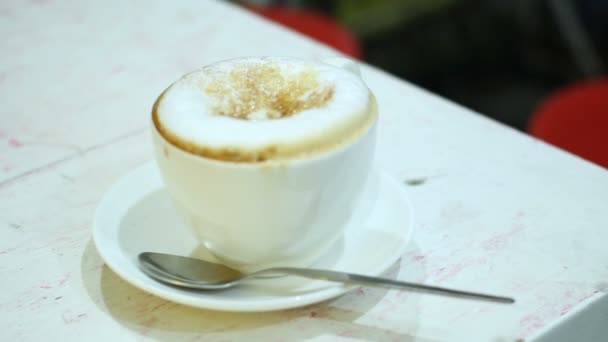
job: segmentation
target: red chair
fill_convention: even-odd
[[[531,117],[528,128],[529,133],[534,136],[602,166],[608,169],[608,79],[602,78],[575,84],[559,91],[543,102]]]
[[[359,41],[355,35],[345,27],[337,22],[331,17],[317,11],[299,8],[291,8],[279,6],[271,6],[269,7],[249,7],[250,10],[268,19],[288,27],[321,42],[333,47],[345,54],[354,58],[359,59],[363,57],[362,49]]]

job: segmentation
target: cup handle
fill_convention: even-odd
[[[348,58],[335,56],[337,57],[331,57],[322,59],[322,62],[333,66],[347,70],[355,74],[361,78],[361,75],[359,65],[356,61]]]

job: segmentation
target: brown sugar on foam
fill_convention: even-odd
[[[290,116],[305,110],[315,108],[321,108],[332,98],[334,90],[332,86],[321,82],[316,71],[311,68],[290,72],[283,72],[279,66],[269,63],[237,65],[229,72],[218,75],[205,86],[204,90],[207,95],[216,100],[216,104],[210,108],[212,113],[246,120],[267,119],[278,119]]]

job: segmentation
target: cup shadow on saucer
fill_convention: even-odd
[[[214,262],[220,262],[201,244],[197,243],[194,234],[173,207],[169,194],[165,190],[161,189],[148,194],[132,207],[125,216],[120,225],[118,241],[119,246],[131,259],[135,263],[138,254],[147,251],[161,252],[178,255],[191,256]],[[319,286],[302,287],[302,283],[311,283],[315,281],[289,276],[275,279],[256,280],[252,279],[247,282],[248,288],[254,293],[260,295],[268,294],[285,296],[294,295],[303,295],[310,292],[318,291]],[[344,238],[339,238],[326,253],[321,256],[315,265],[324,268],[332,268],[338,261],[344,251]],[[184,289],[179,291],[192,292],[197,292]],[[322,284],[318,280],[316,284]],[[292,290],[297,287],[297,291]]]

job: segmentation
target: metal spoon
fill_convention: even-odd
[[[248,274],[243,273],[223,265],[205,261],[200,259],[160,253],[146,252],[139,254],[138,258],[142,269],[147,275],[154,279],[164,283],[180,287],[203,290],[216,290],[229,288],[236,285],[246,278],[257,277],[262,277],[270,275],[294,275],[309,278],[357,285],[403,289],[419,292],[490,301],[501,303],[515,303],[513,298],[471,292],[395,280],[336,271],[304,268],[280,267],[267,269]]]

